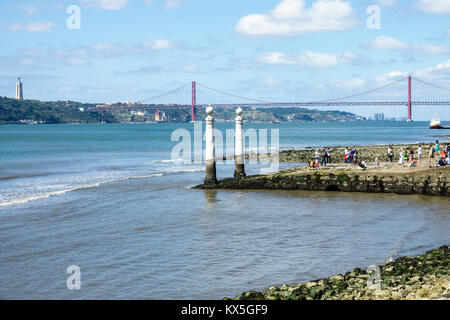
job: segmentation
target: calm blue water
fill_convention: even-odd
[[[385,261],[391,256],[419,253],[449,242],[450,200],[436,197],[305,192],[239,192],[229,191],[207,192],[188,188],[202,182],[204,175],[203,164],[190,165],[171,161],[171,150],[178,143],[170,141],[173,130],[183,128],[192,131],[193,124],[116,125],[74,125],[0,126],[0,298],[37,299],[188,299],[192,298],[213,299],[233,296],[247,289],[262,289],[274,284],[310,280]],[[327,123],[245,124],[246,128],[265,129],[279,129],[281,148],[296,148],[312,146],[375,144],[446,141],[448,133],[444,130],[432,131],[427,128],[428,123],[366,123]],[[81,269],[82,290],[69,291],[66,287],[66,267],[77,264]],[[219,179],[233,174],[233,165],[218,165]],[[260,173],[260,165],[247,165],[248,174]],[[216,124],[217,129],[232,128],[233,124]],[[291,167],[297,164],[281,164],[281,168]]]

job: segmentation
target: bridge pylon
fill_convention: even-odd
[[[412,86],[411,82],[412,78],[411,76],[408,76],[408,116],[407,120],[408,122],[412,122]]]
[[[196,120],[196,83],[194,80],[192,83],[192,96],[191,113],[191,122],[195,122]]]

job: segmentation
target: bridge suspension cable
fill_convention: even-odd
[[[177,92],[181,90],[182,89],[187,88],[185,87],[192,85],[189,83],[178,88],[162,94],[152,97],[141,100],[143,102],[147,101],[156,100],[164,97]]]
[[[413,77],[411,78],[426,85],[430,86],[434,88],[440,89],[445,91],[449,91],[450,93],[450,89],[442,87],[438,85],[435,85],[420,79],[416,78],[417,77]]]
[[[398,80],[383,86],[379,87],[369,90],[356,94],[342,97],[338,98],[331,99],[319,101],[317,101],[317,103],[321,103],[334,102],[343,100],[353,98],[375,92],[392,86],[400,82],[404,81],[409,78],[407,77],[405,77]]]
[[[325,103],[341,101],[347,99],[353,98],[375,92],[392,86],[407,79],[407,76],[398,80],[388,84],[369,90],[360,93],[342,97],[330,99],[314,101],[305,101],[305,103],[316,103],[321,104]],[[256,99],[241,96],[233,94],[223,91],[209,87],[203,84],[198,83],[198,85],[203,87],[209,90],[219,93],[223,95],[229,96],[251,102],[266,104],[275,104],[279,105],[280,102],[271,101],[267,101]]]
[[[220,94],[236,98],[246,100],[251,102],[262,103],[273,103],[275,102],[261,100],[240,96],[223,91],[209,87],[203,84],[199,83],[197,83],[197,85]]]

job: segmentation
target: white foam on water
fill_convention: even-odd
[[[173,168],[167,171],[167,173],[185,173],[196,172],[200,172],[205,171],[205,168],[203,167],[201,168]]]
[[[2,200],[0,203],[0,207],[10,206],[14,205],[23,204],[32,201],[48,198],[54,196],[61,195],[70,192],[86,189],[99,187],[100,186],[109,183],[124,181],[129,180],[146,179],[154,177],[160,177],[164,175],[163,173],[157,173],[155,174],[118,178],[100,181],[89,184],[87,184],[76,186],[52,185],[46,187],[47,189],[54,188],[61,188],[63,189],[51,191],[38,194],[28,194],[34,191],[29,191],[27,195],[22,194],[22,197],[19,198]],[[11,197],[18,194],[10,194]]]

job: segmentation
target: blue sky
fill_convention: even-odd
[[[327,99],[354,94],[385,85],[409,75],[450,89],[450,0],[415,0],[411,1],[391,0],[355,1],[333,0],[248,0],[244,1],[168,0],[123,0],[19,1],[5,0],[0,3],[0,31],[2,46],[0,57],[0,95],[12,97],[15,93],[15,83],[18,76],[23,78],[25,98],[45,100],[75,100],[85,102],[137,101],[168,91],[193,81],[198,81],[209,86],[239,95],[270,101],[306,101]],[[406,100],[407,82],[403,81],[382,91],[360,98]],[[413,82],[414,98],[427,99],[450,100],[450,91],[428,88],[421,83]],[[450,120],[450,107],[414,107],[414,119],[429,120],[437,111],[441,119]],[[346,108],[346,110],[367,116],[381,110],[393,117],[406,116],[405,108],[399,107],[372,108]],[[66,22],[70,15],[66,11],[71,4],[81,9],[81,29],[72,30],[67,29]],[[374,4],[381,12],[380,29],[368,29],[366,22],[370,15],[365,11]],[[189,101],[187,90],[186,97],[178,97]]]

